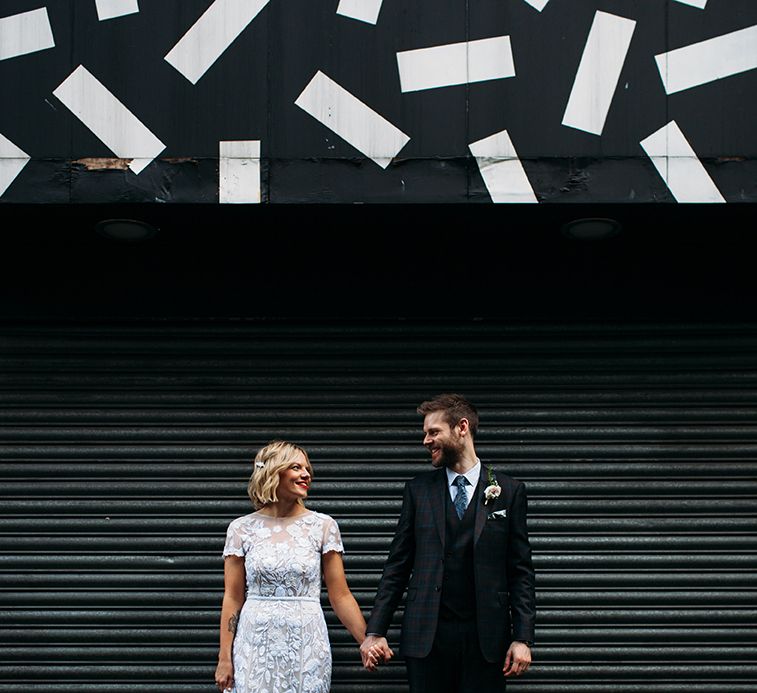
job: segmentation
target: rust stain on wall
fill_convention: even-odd
[[[71,164],[82,166],[88,171],[120,170],[124,171],[128,169],[132,159],[128,158],[87,157],[75,160]],[[197,163],[197,158],[193,157],[167,157],[159,159],[166,163],[172,164]]]
[[[127,170],[132,159],[94,157],[89,157],[75,160],[71,163],[83,166],[87,171],[110,170]]]

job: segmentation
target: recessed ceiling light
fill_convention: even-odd
[[[581,218],[568,222],[562,226],[562,231],[564,235],[576,240],[587,241],[602,240],[613,236],[619,233],[622,227],[618,221],[610,218]]]
[[[112,240],[127,242],[136,242],[146,240],[153,237],[157,232],[157,228],[144,222],[130,219],[106,219],[97,223],[95,227],[98,233]]]

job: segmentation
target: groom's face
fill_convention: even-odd
[[[424,434],[423,445],[430,451],[432,465],[437,468],[445,466],[450,467],[455,465],[458,460],[462,457],[464,450],[462,439],[455,427],[450,427],[442,411],[429,413],[424,419]]]

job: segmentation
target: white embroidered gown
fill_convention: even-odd
[[[274,518],[255,512],[233,520],[229,525],[223,555],[245,557],[247,596],[240,615],[233,646],[234,684],[233,693],[329,693],[332,661],[326,624],[320,603],[321,581],[321,556],[330,551],[344,552],[337,522],[328,515],[309,511],[293,518]]]

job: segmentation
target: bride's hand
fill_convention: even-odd
[[[373,660],[376,667],[381,664],[385,664],[385,658],[384,651],[382,647],[378,645],[375,645],[369,650],[369,654]]]
[[[364,668],[370,671],[375,671],[379,665],[389,661],[393,655],[392,651],[389,647],[385,637],[368,635],[360,646],[360,651],[363,662]]]
[[[232,688],[234,684],[233,673],[233,664],[229,661],[219,662],[215,673],[215,681],[219,691],[223,691]]]

